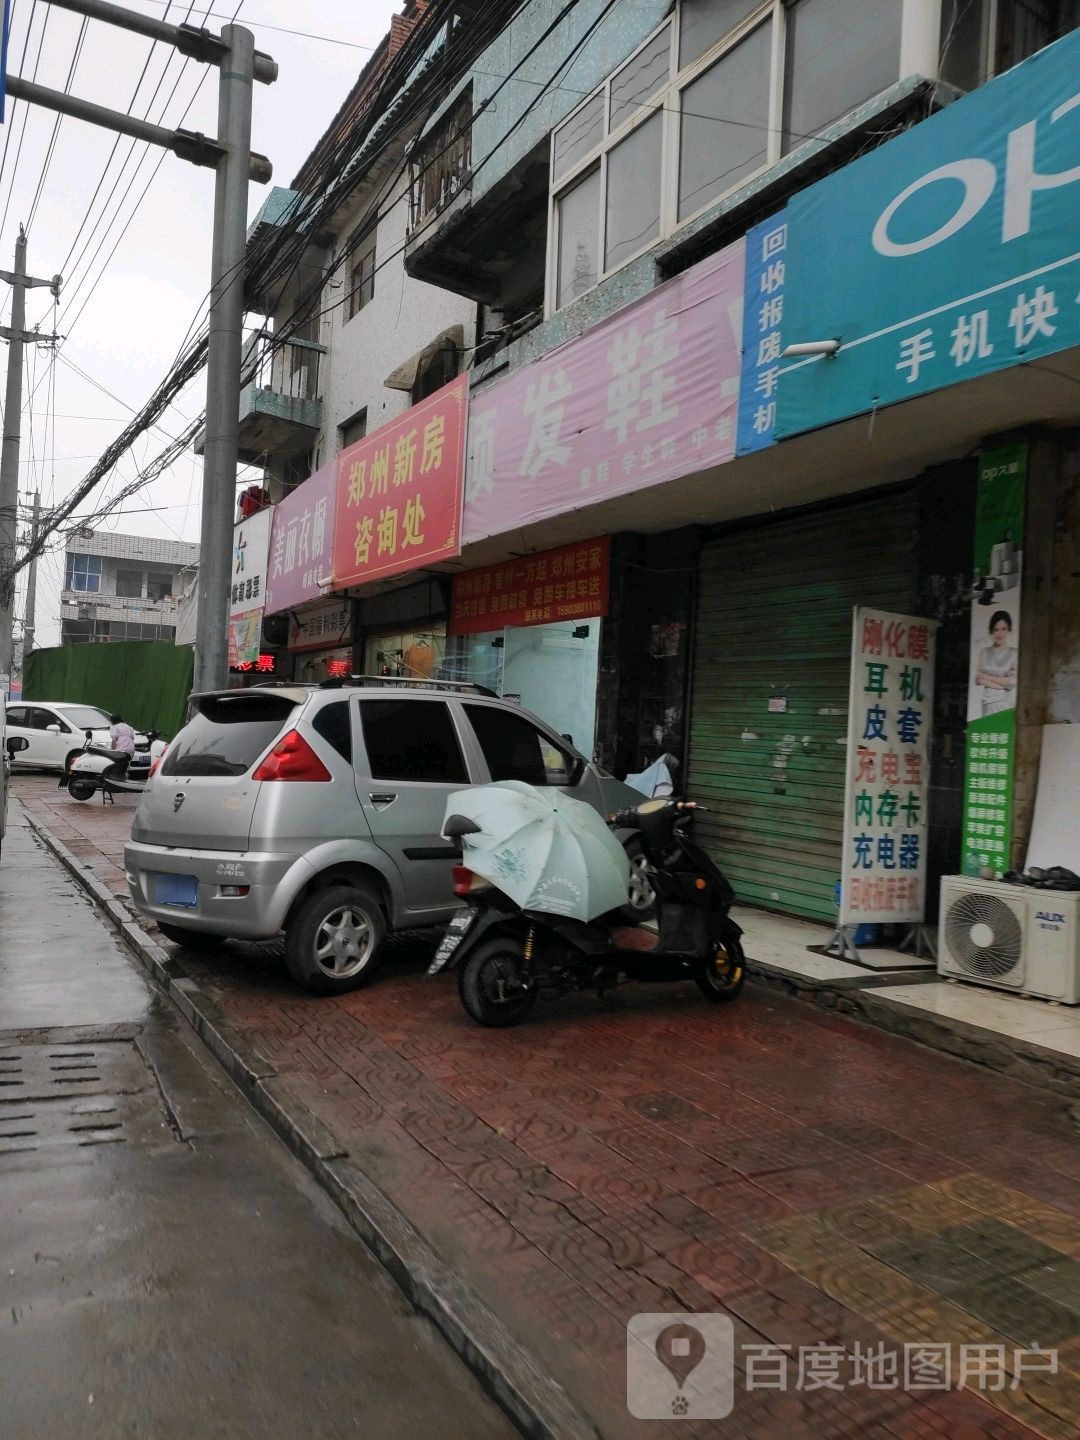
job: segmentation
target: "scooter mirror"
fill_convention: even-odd
[[[481,833],[481,828],[476,822],[469,818],[461,815],[451,815],[447,820],[443,828],[443,835],[449,839],[455,839],[463,836]]]

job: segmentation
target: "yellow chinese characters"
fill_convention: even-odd
[[[441,467],[445,437],[445,417],[442,413],[431,417],[425,425],[423,440],[423,450],[420,467],[420,474],[426,474]]]
[[[378,526],[378,554],[396,554],[398,547],[398,525],[399,513],[397,507],[385,506],[380,512]]]
[[[353,462],[350,467],[348,481],[348,506],[355,506],[363,501],[365,494],[365,483],[367,463],[366,457]]]
[[[355,548],[355,559],[357,567],[363,567],[368,565],[370,558],[370,552],[373,539],[373,524],[371,516],[365,516],[356,523]]]
[[[417,430],[414,428],[398,437],[395,448],[392,484],[396,487],[410,483],[413,479],[416,450]]]
[[[405,507],[404,520],[404,532],[402,540],[402,547],[413,545],[422,545],[424,541],[424,535],[420,528],[426,517],[420,494],[414,498],[408,501]]]

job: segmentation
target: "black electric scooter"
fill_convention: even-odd
[[[501,1028],[523,1019],[541,994],[554,998],[576,991],[594,990],[602,995],[624,981],[664,983],[693,979],[710,1000],[723,1003],[737,998],[746,977],[740,928],[729,914],[735,892],[717,866],[687,835],[697,806],[660,798],[610,817],[610,826],[638,830],[658,901],[658,933],[627,925],[619,912],[587,922],[520,908],[495,885],[469,871],[467,837],[481,831],[474,821],[459,815],[448,817],[443,834],[464,843],[464,864],[453,867],[455,892],[470,903],[450,921],[428,973],[434,975],[450,967],[458,970],[459,994],[466,1012],[479,1024]]]

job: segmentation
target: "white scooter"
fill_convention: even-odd
[[[138,736],[136,752],[129,761],[112,750],[92,744],[94,732],[87,730],[84,748],[60,782],[61,789],[66,787],[71,798],[80,801],[87,801],[100,791],[103,805],[107,800],[112,803],[115,794],[141,794],[149,778],[153,764],[165,753],[166,745],[154,731],[147,732],[144,744],[139,743],[143,738]]]

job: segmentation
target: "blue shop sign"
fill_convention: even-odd
[[[1075,31],[1002,76],[789,201],[784,343],[840,339],[836,357],[784,362],[779,382],[776,435],[784,437],[1080,344],[1080,32]]]
[[[783,313],[786,279],[788,232],[786,214],[782,212],[748,231],[746,238],[742,349],[736,454],[746,454],[765,448],[775,442],[778,385],[781,368]]]

